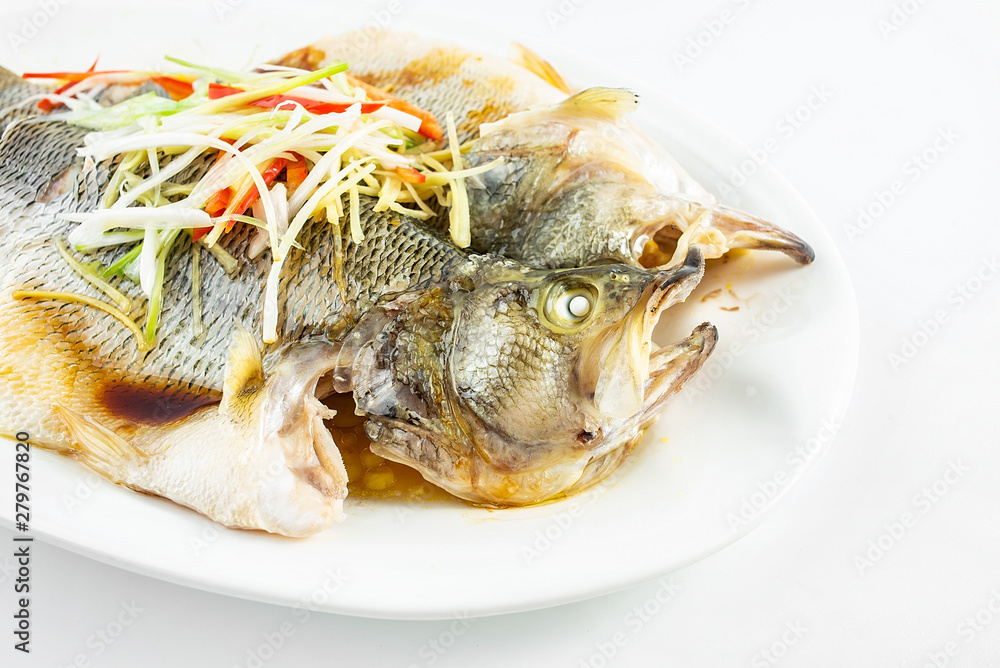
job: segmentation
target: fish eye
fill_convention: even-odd
[[[545,310],[545,317],[554,325],[564,328],[573,328],[587,321],[596,309],[596,295],[592,288],[578,285],[559,285],[549,293]]]

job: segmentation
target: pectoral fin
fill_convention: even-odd
[[[54,405],[56,412],[63,421],[71,435],[73,442],[69,447],[69,452],[64,453],[82,462],[101,475],[114,483],[122,483],[127,476],[127,469],[134,462],[145,456],[110,429],[94,419],[79,414],[58,403]]]
[[[265,379],[261,350],[254,336],[238,322],[235,328],[226,366],[222,401],[220,405],[220,412],[224,415],[231,415],[235,412],[246,410],[253,401],[257,393],[264,387]]]

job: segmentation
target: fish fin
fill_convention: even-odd
[[[626,89],[602,87],[592,87],[571,96],[559,105],[562,111],[585,117],[606,120],[616,120],[636,109],[638,105],[638,95]]]
[[[509,115],[497,121],[480,124],[480,137],[482,138],[528,125],[548,123],[554,121],[578,120],[582,119],[601,122],[615,121],[638,107],[638,95],[626,89],[601,87],[593,87],[577,93],[558,103],[536,106]]]
[[[512,44],[513,53],[511,61],[531,72],[562,92],[568,94],[573,92],[570,86],[549,62],[545,60],[522,44],[516,42]]]
[[[63,405],[56,403],[54,409],[66,426],[74,442],[67,454],[81,461],[98,473],[115,483],[121,483],[127,466],[145,455],[134,448],[126,441],[109,428],[94,419],[75,412]]]
[[[233,410],[240,404],[245,403],[247,397],[255,395],[264,385],[265,379],[262,354],[256,338],[237,321],[229,351],[229,356],[225,370],[225,376],[220,411],[223,415],[231,415]]]

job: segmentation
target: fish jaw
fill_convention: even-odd
[[[648,401],[646,386],[652,372],[652,333],[662,313],[672,305],[684,301],[704,276],[705,264],[700,248],[693,247],[679,266],[658,272],[646,287],[639,301],[619,327],[609,330],[610,336],[600,337],[589,343],[581,353],[577,374],[586,393],[593,394],[593,412],[600,419],[623,419],[635,415]]]
[[[651,355],[650,362],[651,368],[648,379],[644,385],[645,400],[642,409],[633,416],[633,421],[641,428],[645,428],[655,420],[666,402],[680,390],[683,386],[703,365],[715,348],[718,338],[718,332],[714,325],[706,322],[697,326],[688,337],[674,344],[658,349]]]
[[[756,216],[718,204],[711,196],[696,200],[666,195],[658,195],[652,198],[636,198],[632,209],[634,213],[630,244],[632,261],[638,265],[650,269],[664,268],[675,265],[685,257],[689,248],[698,246],[706,259],[716,259],[735,249],[754,250],[772,250],[782,252],[799,264],[806,265],[814,260],[815,254],[811,246],[795,234]]]
[[[707,322],[695,328],[689,336],[678,342],[655,351],[650,359],[651,371],[643,389],[645,398],[642,408],[635,414],[617,422],[609,422],[600,435],[604,445],[596,449],[574,482],[565,488],[563,494],[568,495],[576,494],[603,480],[616,471],[638,446],[645,430],[657,420],[664,406],[703,365],[714,349],[718,336],[716,328]]]
[[[774,250],[782,252],[801,265],[810,264],[815,258],[815,253],[810,245],[796,235],[769,222],[741,211],[718,205],[710,213],[708,227],[721,232],[725,238],[729,249],[766,250]]]

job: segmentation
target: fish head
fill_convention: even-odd
[[[509,262],[470,271],[467,288],[448,295],[440,293],[410,296],[387,328],[359,355],[354,372],[355,397],[360,411],[368,416],[367,430],[376,454],[417,468],[427,479],[459,497],[481,503],[505,506],[536,503],[581,489],[607,476],[622,462],[665,403],[702,364],[715,345],[715,328],[705,324],[679,343],[661,348],[651,341],[656,322],[666,309],[685,298],[700,280],[705,264],[695,249],[683,265],[661,272],[649,272],[621,264],[562,270],[530,270]]]
[[[574,267],[605,261],[657,269],[682,263],[690,246],[698,246],[706,259],[718,258],[734,248],[779,250],[805,265],[815,257],[811,248],[799,237],[761,218],[724,206],[684,170],[670,154],[625,117],[638,106],[638,96],[625,89],[591,88],[576,94],[559,103],[535,107],[482,126],[480,138],[474,143],[468,159],[475,165],[502,158],[504,162],[470,180],[470,209],[477,224],[472,244],[479,250],[501,252],[536,267]]]

